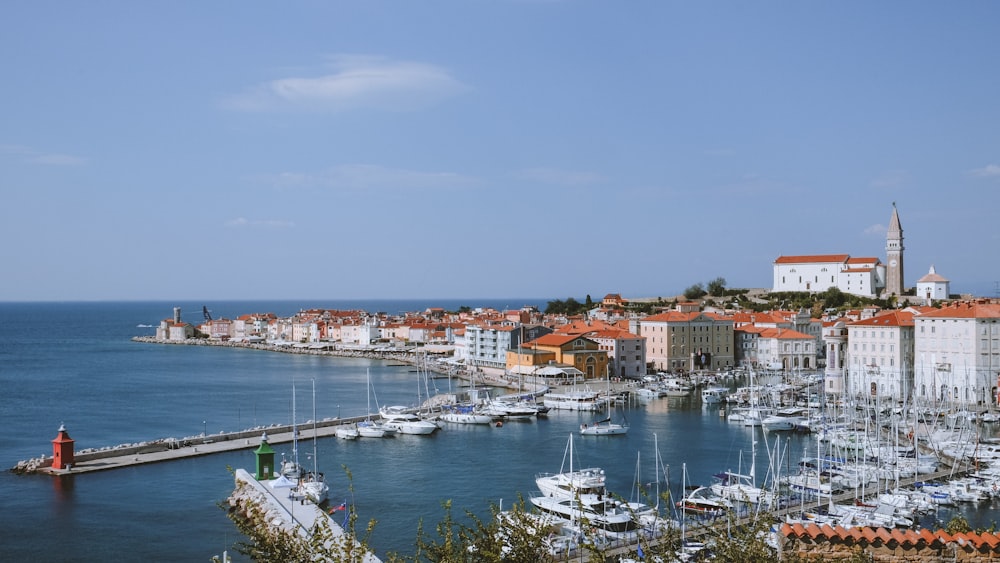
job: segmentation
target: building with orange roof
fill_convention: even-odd
[[[645,339],[628,331],[613,327],[608,327],[603,329],[589,332],[584,335],[598,344],[598,348],[605,351],[608,356],[610,377],[624,379],[640,379],[647,374],[646,363]]]
[[[165,319],[161,321],[156,330],[156,339],[166,341],[183,341],[194,336],[195,330],[194,326],[181,320],[181,307],[175,307],[173,311],[173,317],[169,319]]]
[[[846,324],[848,347],[847,353],[847,374],[844,392],[856,397],[875,397],[899,401],[907,400],[911,395],[913,387],[914,337],[914,312],[910,310],[891,310],[875,316]]]
[[[845,293],[867,297],[878,297],[884,294],[902,296],[905,290],[905,280],[903,270],[903,234],[896,207],[894,203],[886,238],[886,265],[877,257],[852,257],[847,254],[829,254],[780,256],[773,262],[773,280],[772,291],[790,291],[820,293],[834,287]]]
[[[932,308],[914,317],[914,392],[916,399],[924,401],[941,401],[969,406],[985,406],[997,401],[1000,375],[1000,303],[995,300],[979,300],[952,303],[939,309]]]
[[[720,314],[690,310],[689,306],[678,304],[679,309],[645,317],[637,322],[638,334],[646,340],[647,362],[654,370],[673,371],[717,370],[735,367],[734,332],[734,322],[732,318]]]
[[[778,328],[765,328],[757,334],[757,363],[768,369],[789,371],[799,369],[804,369],[808,370],[816,368],[816,342],[813,336],[795,330]]]
[[[534,339],[525,343],[516,350],[511,350],[506,356],[506,370],[515,371],[519,368],[526,373],[544,365],[555,364],[566,366],[571,366],[582,373],[585,379],[605,378],[608,372],[608,353],[600,349],[596,342],[588,338],[577,335],[569,335],[552,333]]]

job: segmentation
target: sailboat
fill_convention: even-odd
[[[315,385],[314,379],[312,383],[313,389],[313,454],[312,454],[314,465],[313,471],[304,475],[300,484],[301,490],[306,497],[318,505],[328,499],[329,487],[325,480],[324,475],[318,471],[317,439],[316,418]]]
[[[615,423],[611,421],[610,376],[608,373],[607,384],[607,391],[608,399],[605,401],[607,406],[607,417],[590,424],[582,424],[579,431],[581,435],[622,435],[627,433],[629,428],[628,423],[623,419],[623,423]]]
[[[395,430],[388,428],[380,422],[371,420],[371,389],[370,370],[366,368],[367,392],[368,401],[365,420],[357,423],[357,430],[360,437],[377,438],[390,437],[395,435]]]
[[[299,494],[303,498],[308,498],[317,504],[326,500],[328,489],[322,474],[315,469],[311,472],[306,472],[299,462],[298,447],[298,431],[296,415],[296,398],[295,387],[293,382],[292,409],[292,430],[293,438],[291,459],[283,459],[280,468],[280,475],[295,484],[293,491]],[[314,448],[313,459],[316,464],[315,393],[315,388],[313,388],[314,414],[313,418],[314,428]]]

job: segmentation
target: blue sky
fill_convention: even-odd
[[[840,253],[884,258],[885,230],[895,200],[904,230],[907,286],[934,267],[959,291],[991,296],[1000,274],[1000,53],[1000,2],[743,2],[444,0],[435,2],[14,2],[2,6],[0,112],[0,262],[4,271],[0,300],[473,298],[477,297],[668,296],[721,276],[733,287],[771,287],[773,259],[781,255]]]

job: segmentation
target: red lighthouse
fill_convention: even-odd
[[[61,424],[56,438],[52,440],[53,448],[53,456],[52,469],[58,470],[69,469],[74,461],[74,440],[69,437],[64,425]]]

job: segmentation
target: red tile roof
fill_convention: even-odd
[[[810,263],[844,263],[850,258],[848,254],[833,254],[829,255],[812,255],[790,256],[779,256],[774,263],[779,264]]]
[[[992,532],[972,532],[951,534],[943,530],[932,530],[925,528],[910,530],[866,527],[862,528],[845,528],[840,526],[832,527],[826,523],[821,526],[811,523],[804,525],[797,523],[784,523],[781,527],[780,533],[787,538],[808,539],[815,541],[848,541],[866,543],[888,543],[892,541],[904,546],[943,544],[958,542],[978,550],[987,549],[995,552],[1000,544],[1000,536]]]

